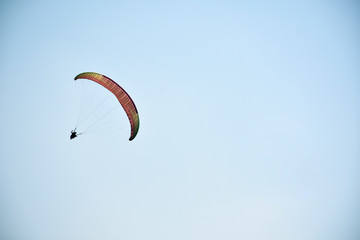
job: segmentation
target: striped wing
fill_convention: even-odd
[[[139,119],[138,112],[134,103],[130,96],[126,92],[123,88],[119,86],[116,82],[109,78],[101,74],[92,72],[86,72],[80,74],[76,76],[74,80],[81,79],[86,79],[91,80],[101,85],[107,89],[114,94],[122,106],[126,113],[130,122],[131,128],[131,133],[129,141],[133,140],[136,136],[138,132],[139,128]]]

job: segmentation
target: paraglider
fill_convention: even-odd
[[[129,120],[130,124],[131,131],[129,141],[132,141],[136,136],[138,132],[139,128],[139,117],[137,109],[133,101],[126,91],[119,85],[114,81],[108,77],[104,75],[98,73],[92,72],[85,72],[77,75],[74,79],[75,80],[81,79],[85,79],[93,81],[101,85],[114,94],[117,99],[123,108]],[[72,129],[70,139],[76,138],[80,134],[76,132],[76,127],[74,131]]]
[[[77,129],[71,131],[70,140],[76,137],[77,137],[77,132],[75,130]]]

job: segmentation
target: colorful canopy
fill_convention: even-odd
[[[135,105],[133,101],[123,88],[119,86],[116,82],[109,78],[101,74],[92,72],[85,72],[76,76],[74,80],[81,79],[86,79],[91,80],[101,85],[107,89],[114,94],[122,106],[126,113],[130,122],[131,128],[131,133],[129,141],[133,140],[136,136],[138,132],[139,126],[139,119],[138,112]]]

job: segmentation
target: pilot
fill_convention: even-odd
[[[77,137],[77,132],[75,130],[77,129],[71,131],[70,140],[76,137]]]

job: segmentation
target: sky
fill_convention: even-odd
[[[360,5],[355,1],[340,0],[266,1],[199,0],[155,1],[23,1],[18,0],[0,2],[0,168],[0,239],[9,240],[169,240],[223,240],[251,239],[258,240],[357,240],[360,236],[360,67]],[[126,117],[121,108],[117,109],[122,131],[84,134],[70,141],[70,132],[76,125],[82,100],[91,99],[91,95],[84,97],[84,88],[97,86],[72,80],[76,75],[86,71],[98,72],[112,78],[130,94],[136,105],[140,116],[140,131],[134,141],[128,141],[130,130]],[[116,99],[111,97],[100,108],[117,104]],[[88,121],[97,121],[91,114]]]

